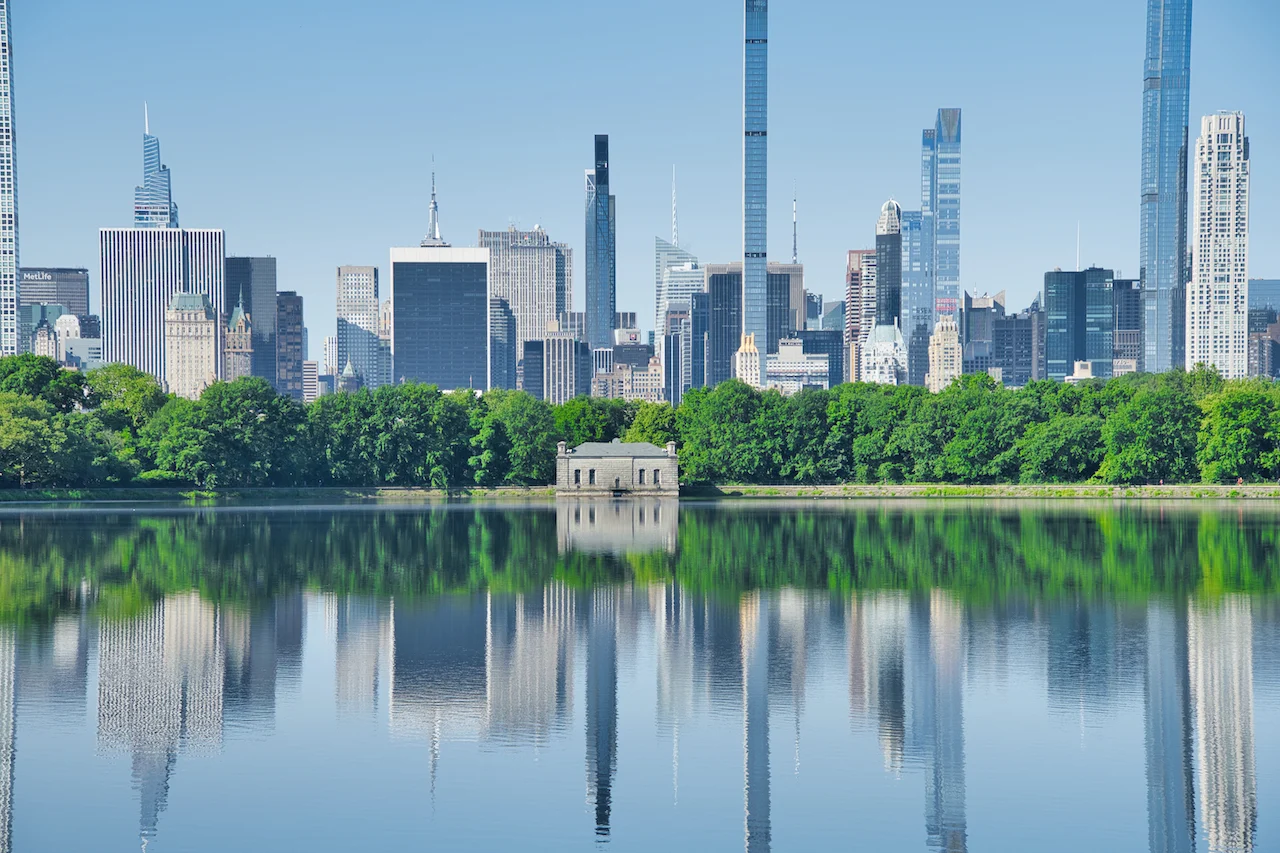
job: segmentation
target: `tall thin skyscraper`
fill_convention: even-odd
[[[768,340],[767,279],[767,178],[768,0],[744,0],[744,73],[743,240],[744,270],[742,282],[742,333],[751,334],[762,343]]]
[[[348,362],[367,388],[375,389],[389,380],[382,375],[379,352],[379,277],[377,268],[368,266],[341,266],[337,272],[337,327],[339,371],[345,370]]]
[[[1187,267],[1187,182],[1192,0],[1148,0],[1143,103],[1140,272],[1144,290],[1144,371],[1162,373],[1185,363],[1185,286],[1189,278]]]
[[[1192,251],[1193,267],[1186,300],[1186,366],[1189,371],[1200,363],[1215,367],[1225,378],[1238,379],[1248,376],[1248,298],[1250,153],[1243,112],[1222,112],[1202,118],[1202,130],[1196,146],[1195,169],[1195,208]]]
[[[937,314],[958,314],[961,294],[960,280],[961,196],[961,110],[957,108],[943,108],[938,111],[935,127],[932,133],[924,132],[922,165],[925,169],[926,194],[922,201],[922,216],[931,219],[922,230],[931,250],[935,305]]]
[[[149,112],[144,104],[143,171],[143,184],[135,188],[134,215],[134,227],[139,228],[179,228],[178,209],[172,199],[170,170],[161,161],[159,138],[151,134],[149,128]]]
[[[595,168],[586,172],[586,334],[592,349],[612,345],[613,325],[616,313],[616,199],[610,194],[609,171],[609,147],[607,135],[595,135]]]
[[[877,277],[876,296],[876,325],[890,327],[900,323],[902,302],[902,258],[901,207],[891,199],[883,205],[876,232]]]
[[[0,0],[0,356],[15,355],[26,348],[18,333],[18,267],[18,219],[16,185],[15,133],[13,116],[12,53],[9,0]]]

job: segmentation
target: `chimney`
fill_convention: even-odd
[[[677,458],[676,445],[677,444],[673,441],[667,443],[666,447],[668,457],[673,459]]]
[[[566,457],[568,454],[567,443],[563,441],[559,441],[557,446],[558,450],[558,457]]]

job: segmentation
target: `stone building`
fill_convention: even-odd
[[[216,314],[207,295],[200,293],[179,292],[172,297],[165,313],[164,379],[169,392],[188,399],[198,399],[205,389],[217,381],[220,365],[219,339]]]
[[[226,334],[224,357],[224,379],[229,382],[253,375],[253,324],[250,316],[244,309],[242,298],[231,313]]]
[[[637,494],[650,495],[679,495],[678,462],[675,443],[669,443],[665,449],[646,442],[624,443],[616,440],[610,443],[585,443],[571,450],[561,441],[558,446],[557,463],[557,494],[610,495]]]

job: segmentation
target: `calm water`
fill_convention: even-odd
[[[1280,506],[907,503],[706,504],[581,502],[525,506],[0,512],[0,851],[458,850],[777,851],[1280,851]]]

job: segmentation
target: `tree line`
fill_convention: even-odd
[[[1098,483],[1116,484],[1273,482],[1280,478],[1280,386],[1265,380],[1224,381],[1210,370],[1134,375],[1073,385],[1044,381],[1006,390],[984,375],[963,377],[938,395],[921,388],[852,384],[785,397],[734,381],[688,392],[679,407],[582,397],[556,406],[515,391],[443,393],[434,386],[407,384],[326,396],[305,407],[256,377],[212,385],[197,401],[168,396],[151,377],[125,365],[111,365],[84,374],[63,370],[51,359],[27,355],[0,359],[0,488],[76,488],[156,484],[210,489],[244,487],[395,486],[459,490],[508,485],[537,486],[552,484],[557,441],[677,441],[685,484],[973,483]]]

